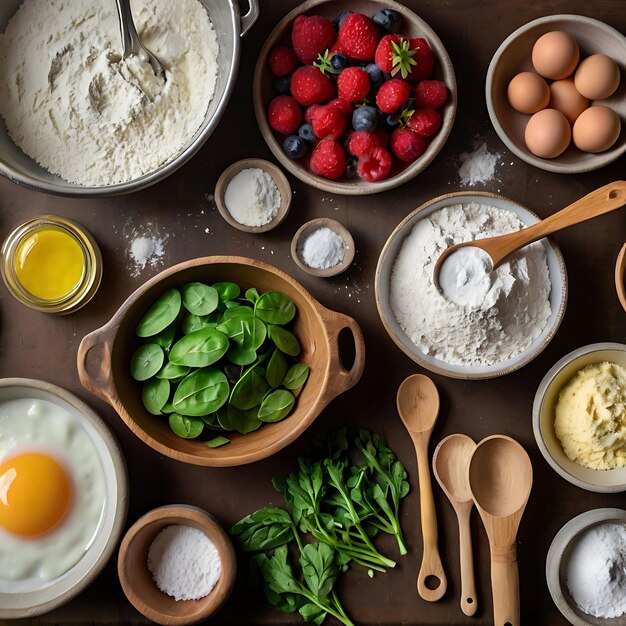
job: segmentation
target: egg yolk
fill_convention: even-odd
[[[43,535],[51,531],[60,524],[70,509],[73,499],[72,483],[65,469],[54,459],[44,454],[36,453],[23,453],[0,464],[0,527],[10,533],[26,539]]]

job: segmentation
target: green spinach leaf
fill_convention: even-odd
[[[173,364],[195,367],[205,367],[218,361],[227,351],[229,346],[227,337],[222,333],[215,329],[211,328],[204,328],[204,329],[188,334],[174,344],[170,352],[169,359]]]
[[[297,356],[300,352],[300,346],[296,337],[289,331],[279,326],[274,325],[270,325],[268,331],[269,336],[276,346],[278,348],[284,353],[293,357]]]
[[[310,371],[309,367],[301,363],[296,363],[288,370],[281,384],[287,389],[292,390],[296,390],[302,387],[307,381]]]
[[[174,413],[169,416],[169,425],[173,432],[179,436],[186,439],[192,439],[198,437],[204,429],[204,423],[200,418],[196,417],[185,416],[175,413]]]
[[[296,308],[293,302],[289,298],[282,294],[277,292],[266,292],[259,297],[255,304],[255,315],[260,319],[269,324],[284,325],[288,324],[294,317],[296,312]]]
[[[196,370],[187,376],[179,385],[174,393],[173,404],[176,411],[183,415],[201,417],[215,412],[227,402],[229,394],[229,385],[224,373],[215,368],[207,367]]]
[[[181,291],[183,304],[189,313],[199,316],[206,316],[216,310],[219,302],[219,298],[217,290],[209,286],[199,282],[189,283],[182,287]]]
[[[150,337],[159,333],[175,321],[181,309],[182,301],[180,292],[176,289],[169,289],[160,296],[149,308],[136,326],[136,335],[140,337]]]
[[[165,357],[163,350],[159,345],[150,343],[139,346],[131,357],[130,366],[131,376],[138,381],[144,381],[149,379],[156,375],[162,367]]]
[[[230,439],[223,436],[217,436],[209,440],[204,443],[210,448],[215,448],[220,447],[229,443],[230,443]]]
[[[170,381],[154,378],[144,383],[142,390],[142,401],[144,406],[148,412],[154,415],[162,415],[162,410],[168,401],[170,390]]]
[[[266,422],[276,422],[281,420],[287,416],[291,411],[295,403],[295,398],[291,392],[281,389],[274,391],[265,398],[262,403],[258,413],[259,420]]]
[[[246,371],[233,388],[230,398],[230,404],[241,410],[247,410],[257,406],[262,402],[264,396],[269,388],[268,382],[255,371],[255,367],[251,367]]]
[[[266,378],[271,387],[276,388],[282,385],[286,375],[289,369],[289,365],[286,358],[280,350],[277,347],[273,352],[266,369]]]

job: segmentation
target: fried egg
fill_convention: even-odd
[[[82,557],[96,536],[105,509],[105,477],[98,453],[87,430],[76,414],[48,400],[19,398],[0,403],[0,592],[10,593],[30,591],[46,587],[71,569]]]

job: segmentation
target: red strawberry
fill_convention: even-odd
[[[345,142],[346,149],[348,153],[359,158],[368,155],[376,147],[380,146],[380,143],[375,133],[364,131],[352,131],[349,134]]]
[[[370,82],[369,75],[364,69],[357,67],[348,67],[339,74],[337,81],[337,88],[339,97],[349,102],[358,102],[363,100],[368,94],[370,87]]]
[[[374,24],[370,18],[362,14],[351,14],[344,21],[339,30],[338,40],[345,54],[354,59],[364,61],[370,61],[374,59],[375,54],[379,39],[379,32],[378,27]]]
[[[394,52],[391,46],[392,41],[398,45],[400,42],[400,36],[395,34],[388,34],[383,37],[378,44],[375,54],[375,64],[384,72],[391,73],[393,66],[393,62]]]
[[[306,108],[304,115],[305,122],[312,124],[313,118],[316,112],[322,105],[318,104],[314,104]]]
[[[419,82],[415,91],[415,99],[417,107],[425,107],[435,109],[440,108],[447,100],[448,96],[448,92],[447,88],[443,82],[436,80],[424,80]]]
[[[291,79],[290,88],[292,96],[301,104],[305,106],[323,102],[332,98],[334,94],[334,89],[333,84],[328,76],[324,75],[318,68],[311,66],[304,66],[298,68],[293,74]]]
[[[326,105],[318,108],[315,112],[312,123],[313,129],[316,136],[322,139],[338,139],[344,133],[346,126],[346,117],[336,108]]]
[[[328,179],[335,180],[339,178],[344,172],[346,168],[346,156],[344,151],[340,144],[336,141],[326,139],[321,141],[315,148],[310,159],[310,168],[313,173]]]
[[[330,49],[329,54],[331,56],[335,54],[346,54],[345,50],[339,40],[337,40]]]
[[[293,25],[292,34],[292,43],[294,51],[297,57],[303,64],[308,65],[314,62],[319,54],[332,46],[336,39],[337,34],[331,22],[320,16],[307,16],[301,15],[296,18]]]
[[[291,73],[297,65],[297,60],[293,51],[285,45],[279,45],[271,50],[268,59],[269,68],[272,73],[277,76],[285,76]]]
[[[377,127],[374,133],[378,139],[380,145],[385,148],[387,147],[389,141],[389,137],[387,133],[381,126]]]
[[[358,161],[357,167],[359,175],[364,179],[370,182],[376,182],[384,179],[388,176],[392,166],[392,156],[387,150],[381,147],[375,147],[368,155],[361,157]]]
[[[416,64],[411,66],[411,72],[409,78],[411,80],[423,80],[429,78],[433,70],[435,60],[431,49],[427,41],[422,38],[410,39],[410,48],[416,52],[412,57]]]
[[[347,101],[339,97],[329,101],[328,106],[334,107],[338,110],[347,118],[351,117],[353,112],[353,108],[350,102]]]
[[[274,130],[279,133],[288,135],[296,132],[302,121],[302,112],[299,104],[294,98],[284,95],[275,97],[270,103],[268,110],[268,118],[270,127]]]
[[[399,159],[406,162],[413,162],[425,151],[425,143],[423,138],[408,128],[396,128],[391,135],[391,152]]]
[[[381,111],[389,114],[394,113],[404,106],[409,98],[411,88],[408,83],[401,79],[394,78],[383,83],[380,87],[376,96],[376,104]]]
[[[407,123],[408,127],[422,137],[430,137],[436,134],[439,130],[441,126],[441,115],[435,110],[428,108],[421,108],[414,111]]]

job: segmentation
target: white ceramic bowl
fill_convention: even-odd
[[[390,282],[393,265],[404,241],[417,222],[438,210],[448,206],[471,202],[489,205],[512,212],[526,225],[531,225],[539,221],[538,216],[525,207],[505,197],[485,192],[460,192],[443,195],[426,202],[406,217],[391,234],[384,247],[379,258],[376,274],[375,287],[376,301],[380,317],[391,338],[406,355],[420,365],[433,372],[453,378],[466,379],[484,379],[498,377],[512,372],[522,367],[534,359],[549,343],[558,329],[565,311],[567,300],[567,275],[564,261],[561,252],[554,242],[549,239],[541,240],[546,252],[550,278],[552,285],[550,301],[552,311],[545,328],[536,340],[525,350],[515,357],[490,366],[473,366],[453,365],[422,352],[401,328],[393,313],[390,302]]]
[[[558,609],[569,622],[575,626],[626,626],[626,616],[608,619],[597,618],[587,614],[578,607],[569,593],[566,583],[567,567],[571,548],[582,534],[593,526],[603,523],[619,523],[626,524],[626,510],[610,508],[603,508],[589,511],[577,516],[564,525],[553,539],[547,555],[546,564],[546,577],[549,590],[553,600]]]
[[[95,538],[79,562],[65,574],[43,589],[24,593],[0,593],[0,619],[10,619],[30,617],[47,612],[69,601],[89,585],[106,565],[118,542],[126,519],[128,504],[128,480],[125,462],[116,440],[100,417],[77,397],[63,388],[38,380],[15,378],[0,379],[0,402],[21,398],[35,398],[49,401],[67,410],[77,418],[93,442],[104,471],[106,495],[105,512]]]
[[[550,369],[541,382],[536,393],[533,406],[533,430],[539,449],[546,460],[557,473],[571,483],[583,489],[596,492],[619,492],[626,491],[626,468],[609,470],[596,470],[587,468],[571,460],[566,456],[554,431],[554,409],[560,390],[580,369],[588,365],[605,361],[615,362],[626,368],[626,345],[617,343],[597,343],[582,347],[568,354],[561,359]]]

